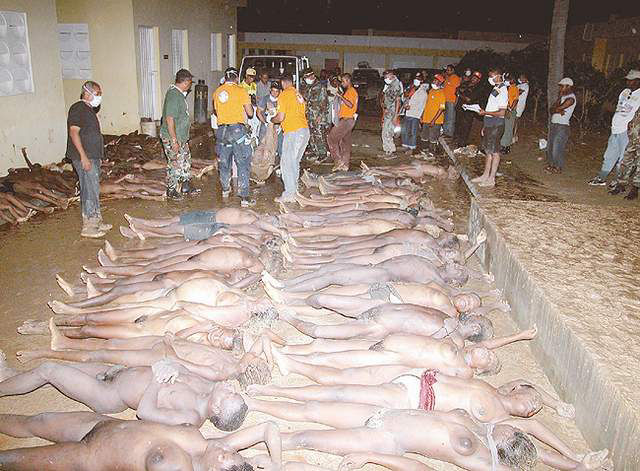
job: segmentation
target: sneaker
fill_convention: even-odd
[[[624,185],[618,184],[609,189],[608,193],[611,195],[616,195],[624,192],[626,188],[625,187]]]
[[[168,199],[173,200],[181,200],[183,196],[174,189],[167,189],[166,196]]]
[[[243,197],[241,200],[241,207],[252,207],[256,205],[256,200],[248,198],[249,197]]]
[[[101,231],[106,231],[104,232],[111,230],[113,226],[110,224],[104,223],[101,219],[98,223],[98,229]]]
[[[589,185],[594,186],[606,186],[606,182],[605,180],[600,178],[601,177],[596,177],[594,178],[588,182]]]
[[[295,197],[287,197],[282,195],[278,197],[276,197],[274,198],[274,202],[281,204],[293,203],[297,202],[296,201]]]
[[[230,195],[231,191],[232,190],[223,190],[222,193],[222,198],[224,199],[228,199]]]
[[[101,238],[106,234],[106,230],[100,230],[97,220],[93,219],[88,219],[83,221],[83,225],[82,230],[80,236],[88,238]]]

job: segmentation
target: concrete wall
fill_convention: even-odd
[[[110,0],[106,3],[102,0],[57,0],[58,23],[87,23],[89,27],[89,38],[91,50],[92,80],[101,84],[103,91],[103,102],[99,115],[103,133],[110,134],[128,133],[139,128],[138,97],[138,90],[136,82],[136,61],[133,45],[136,40],[134,33],[132,0]],[[83,80],[63,80],[66,108],[79,99]],[[56,36],[48,51],[58,53],[58,41]]]
[[[138,66],[138,87],[141,87],[139,70],[140,52],[138,36],[138,27],[143,26],[159,27],[160,70],[161,94],[175,81],[171,60],[171,29],[188,29],[189,69],[197,79],[204,79],[209,88],[209,111],[211,107],[211,96],[228,64],[227,49],[227,38],[229,34],[236,34],[236,9],[239,2],[227,0],[164,0],[160,2],[156,0],[133,0],[133,17],[135,53]],[[222,33],[223,58],[221,71],[211,71],[211,33]],[[193,92],[188,99],[191,113],[193,117]]]
[[[54,0],[0,0],[0,10],[26,12],[34,83],[34,93],[5,97],[0,97],[0,175],[4,175],[8,168],[26,165],[19,150],[25,146],[32,162],[48,163],[60,160],[64,155],[66,144],[66,118],[59,55],[51,52],[51,43],[57,44],[57,24]]]

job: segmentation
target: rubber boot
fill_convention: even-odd
[[[103,237],[106,233],[106,231],[100,229],[98,219],[96,218],[87,218],[83,217],[83,225],[81,233],[81,237],[94,238],[99,238]]]
[[[625,186],[619,183],[618,183],[609,190],[608,193],[611,195],[616,195],[625,192]]]
[[[632,186],[632,187],[629,192],[624,198],[627,200],[634,200],[638,198],[638,195],[639,191],[637,186]]]

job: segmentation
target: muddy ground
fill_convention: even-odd
[[[0,331],[0,348],[6,353],[11,365],[22,368],[15,360],[16,350],[46,347],[49,338],[41,336],[19,336],[15,329],[26,319],[44,320],[53,315],[45,303],[54,299],[66,299],[56,283],[55,276],[58,272],[67,280],[77,280],[83,265],[96,265],[96,253],[103,242],[79,238],[80,210],[75,206],[49,217],[37,217],[18,227],[0,229],[0,259],[2,263],[0,274],[0,312],[2,316]],[[598,145],[577,147],[578,152],[570,155],[567,172],[560,176],[543,176],[533,143],[539,135],[521,128],[521,140],[510,156],[512,162],[506,176],[497,181],[501,197],[521,199],[549,198],[553,200],[593,198],[594,204],[620,203],[620,198],[605,197],[603,188],[592,189],[583,184],[598,165],[593,150],[603,148],[602,138],[597,139]],[[117,225],[124,223],[123,213],[146,217],[161,217],[178,214],[184,210],[217,207],[221,205],[216,179],[212,177],[198,182],[203,191],[198,197],[177,203],[162,203],[133,200],[110,202],[104,205],[103,214],[106,221],[115,225],[108,238],[115,246],[143,246],[143,243],[124,239],[117,231]],[[526,378],[553,392],[551,386],[533,357],[527,344],[521,343],[501,349],[498,354],[505,365],[500,374],[487,380],[496,385],[518,378]],[[32,414],[45,411],[83,410],[83,406],[67,399],[52,388],[46,387],[26,396],[0,399],[0,413]],[[437,206],[453,209],[458,233],[466,232],[469,197],[463,182],[443,183],[434,181],[425,185]],[[376,156],[381,150],[377,119],[363,117],[359,121],[354,141],[353,168],[363,159],[368,163],[382,163]],[[573,421],[552,416],[548,411],[543,411],[538,418],[578,451],[585,452],[586,446]],[[276,212],[271,199],[280,193],[280,181],[273,176],[264,187],[255,190],[259,211]],[[289,459],[305,458],[311,463],[324,465],[335,470],[339,459],[316,453],[296,452],[286,454]],[[494,311],[490,316],[496,326],[496,335],[511,333],[516,327],[507,315]],[[0,436],[0,449],[39,444],[40,440],[18,440]],[[277,330],[293,343],[304,341],[303,337],[288,326],[280,325]],[[294,376],[284,378],[275,373],[276,384],[304,384],[307,380]],[[318,426],[278,421],[284,431]],[[247,424],[262,421],[265,417],[252,412],[247,419]],[[452,466],[433,463],[434,469],[458,469]],[[314,171],[329,172],[330,166],[315,166]],[[119,415],[131,419],[134,415],[130,411]],[[230,204],[238,205],[240,201],[232,200]],[[203,427],[205,435],[210,425]],[[379,469],[371,466],[364,469]]]

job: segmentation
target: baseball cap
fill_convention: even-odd
[[[573,80],[570,78],[566,77],[564,78],[557,84],[562,85],[573,86],[574,84]]]
[[[275,80],[272,80],[270,84],[270,88],[273,88],[281,90],[282,88],[282,87],[279,81]]]
[[[312,68],[308,67],[302,71],[303,78],[304,77],[308,77],[315,74]]]
[[[434,79],[439,80],[437,81],[443,82],[445,81],[444,77],[440,74],[435,74],[434,77]]]
[[[640,70],[630,70],[628,74],[626,75],[625,79],[629,80],[633,80],[640,79]]]
[[[248,68],[246,71],[246,75],[253,76],[257,75],[256,74],[256,70],[252,68]]]

